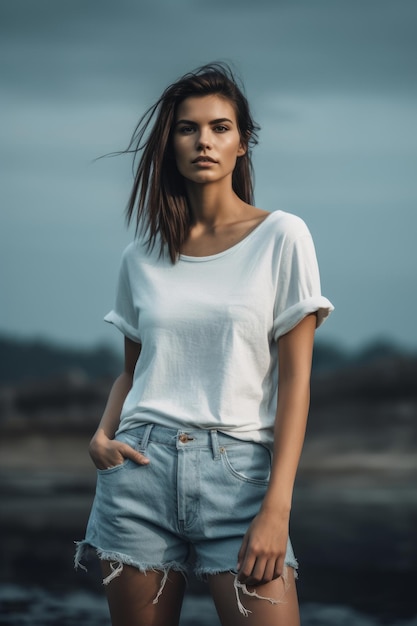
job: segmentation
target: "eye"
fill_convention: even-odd
[[[219,133],[223,133],[228,131],[230,129],[227,126],[223,125],[218,125],[214,127],[215,132]]]
[[[194,132],[194,127],[189,125],[184,125],[177,128],[178,132],[183,135],[188,135]]]

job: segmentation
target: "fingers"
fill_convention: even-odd
[[[120,442],[116,440],[107,440],[106,445],[95,446],[90,449],[90,454],[94,463],[98,469],[103,470],[112,468],[122,464],[127,458],[140,465],[145,465],[149,464],[149,459],[126,443]]]
[[[145,456],[127,444],[121,443],[119,445],[119,450],[123,457],[127,458],[140,465],[145,465],[150,463],[149,459]]]
[[[285,555],[279,555],[278,557],[274,554],[267,555],[267,554],[262,555],[257,553],[248,546],[246,552],[241,561],[241,566],[238,570],[238,578],[240,582],[251,586],[255,586],[268,583],[282,575]],[[239,553],[241,556],[242,547]]]
[[[276,560],[272,579],[274,579],[278,578],[283,574],[285,566],[285,556],[284,554],[281,558]]]
[[[244,564],[238,575],[239,581],[250,586],[256,586],[268,583],[282,575],[282,568],[277,565],[277,561],[273,558],[268,560],[260,558],[256,559],[252,567],[249,560],[247,567]]]

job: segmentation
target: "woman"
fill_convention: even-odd
[[[288,534],[293,486],[304,437],[309,401],[309,385],[314,332],[333,307],[321,294],[314,246],[304,221],[280,210],[273,213],[253,207],[250,147],[256,143],[256,126],[251,117],[248,104],[227,65],[213,64],[188,74],[166,89],[158,101],[140,121],[127,151],[142,152],[127,212],[128,220],[136,220],[137,237],[123,255],[115,309],[104,318],[118,327],[125,336],[125,369],[113,385],[100,425],[90,444],[90,454],[98,470],[97,490],[85,540],[78,544],[76,564],[92,547],[100,557],[113,626],[178,625],[191,546],[194,572],[208,580],[222,626],[297,626],[299,619],[295,580],[296,562]]]

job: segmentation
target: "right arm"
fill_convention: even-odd
[[[150,461],[143,455],[125,443],[113,439],[119,425],[121,412],[124,401],[132,386],[134,370],[141,351],[141,345],[125,337],[125,347],[124,370],[113,384],[103,415],[96,432],[90,442],[89,451],[91,458],[98,469],[106,469],[121,464],[127,458],[139,464],[146,464]]]

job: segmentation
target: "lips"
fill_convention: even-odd
[[[200,156],[191,162],[195,163],[206,162],[216,163],[216,161],[210,157],[206,156]]]

